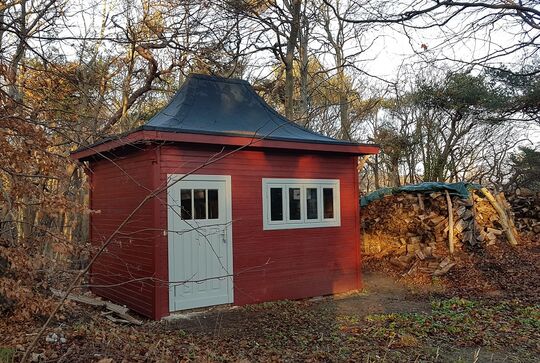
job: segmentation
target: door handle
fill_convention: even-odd
[[[228,229],[224,228],[221,233],[222,237],[222,241],[223,243],[227,243],[227,230]]]

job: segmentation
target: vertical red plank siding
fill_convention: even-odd
[[[165,188],[164,191],[160,193],[153,199],[154,223],[153,227],[157,229],[154,242],[154,272],[156,280],[154,295],[154,309],[153,318],[156,319],[169,315],[168,302],[168,273],[167,228],[167,219],[162,220],[163,211],[167,209],[167,193]],[[167,180],[162,178],[161,165],[161,147],[156,147],[156,159],[152,173],[154,188],[155,192],[167,186]]]
[[[118,303],[123,304],[145,316],[155,317],[155,296],[154,283],[151,279],[154,275],[155,224],[153,203],[149,201],[141,208],[122,229],[92,267],[90,276],[93,291],[97,294]],[[114,162],[103,159],[91,162],[91,208],[97,212],[91,216],[91,238],[94,248],[98,249],[122,222],[141,202],[153,187],[156,180],[151,172],[159,170],[155,165],[155,152],[151,149],[132,152],[123,156],[114,157]]]
[[[91,165],[92,167],[91,163],[86,170],[87,170],[87,175],[89,187],[88,194],[89,192],[89,205],[88,207],[92,212],[94,203],[93,202],[93,172]],[[93,213],[91,213],[90,212],[88,222],[89,220],[89,226],[88,235],[90,242],[94,248],[93,231]],[[93,264],[90,268],[89,272],[90,276],[92,275],[94,268]],[[91,282],[91,277],[90,280]]]
[[[356,187],[354,193],[354,200],[357,202],[355,211],[356,221],[356,229],[355,227],[357,246],[357,266],[358,264],[357,273],[357,284],[359,289],[362,285],[361,265],[362,261],[362,248],[361,237],[362,239],[361,230],[361,218],[360,199],[359,180],[358,161],[358,157],[353,157],[351,170],[354,170],[353,179],[353,183]]]
[[[234,304],[238,305],[282,299],[295,299],[348,291],[360,288],[360,244],[358,193],[357,157],[343,154],[318,154],[303,152],[244,150],[197,171],[197,174],[218,175],[231,175],[233,234]],[[262,214],[262,178],[340,179],[341,227],[334,227],[263,231]],[[167,174],[186,174],[222,150],[217,148],[194,146],[169,146],[161,147],[160,167],[160,184],[166,183]],[[168,280],[168,266],[167,236],[156,236],[157,249],[156,264],[156,277]],[[168,289],[156,288],[156,302],[161,303],[154,316],[158,318],[168,314]],[[160,207],[159,226],[164,231],[167,227],[167,208],[164,202]]]

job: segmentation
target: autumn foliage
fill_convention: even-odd
[[[75,226],[70,221],[71,216],[82,211],[80,204],[69,192],[69,180],[76,167],[55,145],[56,141],[40,116],[40,111],[5,97],[0,100],[4,111],[1,117],[0,140],[0,229],[0,311],[14,320],[26,320],[50,313],[52,304],[47,288],[57,270],[70,267],[70,254],[80,248],[74,248],[72,233]]]

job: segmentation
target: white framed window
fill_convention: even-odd
[[[262,178],[263,209],[263,230],[330,227],[340,226],[340,185],[338,179],[294,179],[272,178]]]

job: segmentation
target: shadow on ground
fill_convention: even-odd
[[[168,324],[169,328],[178,328],[190,333],[205,333],[219,331],[223,334],[225,330],[236,331],[248,322],[252,326],[254,319],[263,319],[272,318],[274,308],[282,308],[291,304],[295,304],[313,312],[323,312],[330,318],[341,315],[352,316],[360,318],[373,314],[431,313],[431,308],[429,300],[424,294],[420,295],[408,286],[385,274],[376,272],[370,272],[363,275],[364,291],[356,293],[315,298],[303,301],[266,303],[241,308],[233,307],[220,307],[173,315]]]

